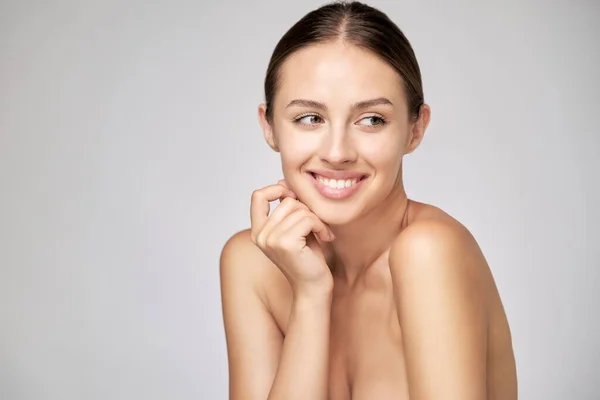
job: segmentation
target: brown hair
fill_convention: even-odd
[[[338,40],[358,46],[374,53],[394,68],[402,79],[410,117],[414,120],[418,119],[421,106],[424,102],[420,69],[413,50],[409,42],[397,25],[385,13],[358,1],[337,1],[325,5],[308,13],[288,30],[276,45],[269,63],[264,84],[267,120],[272,123],[274,97],[281,82],[280,69],[285,60],[296,51],[312,44],[331,42]]]

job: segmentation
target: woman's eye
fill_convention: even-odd
[[[296,119],[295,122],[304,124],[313,125],[318,124],[321,120],[321,118],[317,115],[306,115]]]
[[[368,126],[372,126],[383,125],[387,122],[381,117],[375,116],[370,116],[362,119],[361,121],[370,120],[371,123],[369,124],[365,124]],[[364,124],[359,124],[362,125],[366,125]]]
[[[309,114],[311,115],[306,115],[296,118],[293,122],[305,125],[316,125],[322,123],[323,119],[319,116],[315,114]],[[385,125],[387,122],[384,118],[377,116],[369,116],[361,119],[358,125],[368,126],[373,127]],[[369,123],[362,123],[362,121],[369,121]]]

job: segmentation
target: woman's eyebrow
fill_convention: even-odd
[[[355,109],[363,109],[378,105],[386,105],[393,106],[393,103],[388,99],[384,97],[379,97],[372,99],[368,100],[360,101],[354,104],[352,108]],[[295,99],[290,102],[286,107],[287,108],[294,106],[299,106],[303,107],[314,108],[326,111],[328,107],[323,103],[317,101],[305,99]]]
[[[358,102],[354,104],[353,108],[356,109],[362,109],[372,107],[378,105],[388,105],[393,107],[393,105],[391,101],[384,97],[379,97],[372,99]]]
[[[312,100],[302,99],[295,99],[290,102],[285,108],[289,108],[293,106],[297,106],[310,108],[314,108],[323,110],[327,110],[327,106],[323,103]]]

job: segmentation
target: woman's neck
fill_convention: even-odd
[[[407,197],[402,184],[398,184],[382,204],[360,219],[349,224],[338,226],[330,226],[335,235],[335,240],[327,245],[326,251],[327,259],[335,278],[342,279],[352,286],[358,277],[367,269],[384,253],[388,250],[398,233],[405,227],[408,209],[410,201]]]

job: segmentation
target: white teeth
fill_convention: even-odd
[[[356,184],[358,180],[357,179],[345,180],[340,180],[330,179],[316,175],[316,179],[323,184],[333,189],[340,189],[350,187]]]

